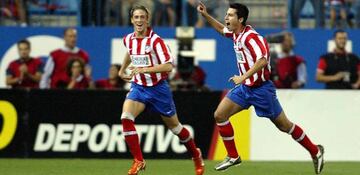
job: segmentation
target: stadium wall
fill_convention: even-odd
[[[64,158],[82,157],[101,158],[127,158],[131,157],[123,137],[120,119],[122,108],[122,104],[128,91],[72,90],[16,90],[1,89],[0,94],[0,157],[14,157],[49,158],[53,157]],[[201,147],[204,155],[207,155],[211,139],[208,135],[213,132],[214,128],[213,112],[220,100],[221,92],[198,93],[194,92],[176,92],[174,95],[175,103],[180,120],[184,126],[188,128],[194,137],[199,147]],[[136,119],[136,125],[145,157],[150,158],[189,158],[186,149],[175,135],[162,124],[161,117],[148,109]]]
[[[219,90],[232,87],[232,84],[227,82],[228,78],[234,74],[238,74],[232,47],[232,41],[222,37],[212,29],[205,28],[203,29],[196,29],[196,38],[194,42],[194,49],[196,53],[196,64],[199,64],[204,69],[207,74],[206,82],[212,89]],[[128,33],[132,32],[132,28],[91,28],[78,28],[78,46],[88,51],[91,58],[90,64],[93,66],[93,78],[96,79],[106,77],[108,68],[111,63],[121,63],[125,52],[121,38]],[[17,58],[16,42],[27,37],[32,43],[32,56],[42,57],[45,62],[50,51],[63,46],[62,33],[63,35],[63,28],[34,28],[0,27],[0,36],[1,40],[0,49],[0,87],[5,87],[5,74],[6,68],[10,61]],[[333,34],[333,30],[324,30],[320,29],[308,30],[301,30],[295,29],[290,31],[294,33],[296,41],[295,53],[303,56],[306,60],[308,72],[308,82],[305,88],[312,89],[322,89],[323,85],[315,81],[315,73],[319,57],[321,55],[331,48],[331,42],[329,42]],[[163,37],[169,45],[174,56],[177,57],[178,47],[174,28],[155,28],[156,33]],[[349,34],[349,50],[359,55],[360,53],[360,30],[348,30]],[[258,32],[263,35],[268,35],[279,32],[282,30],[264,29],[259,29]]]
[[[122,129],[119,118],[126,93],[125,91],[103,91],[29,90],[13,90],[1,89],[0,94],[0,157],[10,157],[31,158],[40,157],[89,158],[131,158],[123,138]],[[358,126],[360,122],[360,91],[300,90],[278,90],[278,96],[286,113],[292,121],[300,125],[314,142],[325,145],[326,160],[347,161],[360,161],[360,130]],[[235,132],[237,148],[244,160],[309,160],[310,158],[307,152],[288,135],[278,131],[268,119],[257,117],[252,107],[251,109],[236,114],[231,119]],[[199,93],[195,92],[175,92],[174,97],[180,119],[185,126],[192,132],[198,145],[203,150],[203,155],[209,159],[220,160],[226,156],[226,152],[215,126],[213,118],[213,113],[221,98],[222,92]],[[142,149],[146,158],[188,158],[185,149],[171,132],[164,127],[159,117],[150,111],[147,111],[138,118],[136,124],[141,140]]]

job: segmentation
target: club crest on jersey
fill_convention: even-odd
[[[239,42],[237,42],[236,45],[238,49],[242,48],[241,45],[241,43]]]
[[[146,45],[145,48],[145,52],[147,53],[151,52],[151,48],[150,45]]]

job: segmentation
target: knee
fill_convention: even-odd
[[[287,123],[283,123],[277,126],[277,128],[281,131],[285,133],[289,133],[289,132],[291,129],[293,125],[291,122],[285,122]]]
[[[227,120],[227,116],[226,118],[225,114],[222,113],[217,110],[214,112],[214,118],[217,123],[223,122]]]
[[[132,113],[128,112],[123,112],[121,115],[121,120],[131,120],[133,123],[135,121],[135,117]]]
[[[281,126],[276,127],[281,131],[285,133],[288,133],[290,129],[291,128],[286,127],[285,125],[281,125]]]

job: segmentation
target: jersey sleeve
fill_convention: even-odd
[[[55,65],[54,61],[51,55],[47,60],[47,61],[44,68],[44,72],[41,79],[40,84],[40,88],[44,89],[45,88],[49,88],[50,86],[50,76],[52,75]]]
[[[249,50],[251,54],[253,59],[254,59],[254,62],[264,57],[266,58],[267,54],[267,50],[265,44],[265,42],[259,37],[260,36],[254,33],[250,33],[245,40],[245,45]]]
[[[85,64],[89,64],[90,60],[90,58],[89,54],[85,51],[83,49],[83,58],[85,62]]]
[[[170,50],[169,48],[161,38],[157,38],[155,41],[154,46],[154,50],[158,59],[160,62],[160,64],[171,63],[173,63],[173,59],[171,55]]]
[[[233,36],[233,32],[231,31],[226,27],[224,27],[223,30],[223,35],[228,38],[231,38]]]
[[[40,58],[36,58],[37,62],[36,72],[43,73],[44,65]]]
[[[324,58],[321,57],[318,64],[317,69],[317,71],[324,72],[326,70],[327,66],[327,64]]]
[[[6,70],[6,74],[7,76],[11,76],[15,77],[16,76],[14,71],[12,70],[12,66],[11,65],[13,64],[9,64],[8,68]]]
[[[306,83],[307,75],[306,66],[304,62],[303,62],[299,64],[297,68],[297,72],[298,78],[297,76],[298,81],[303,82],[301,83]]]

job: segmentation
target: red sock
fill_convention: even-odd
[[[143,161],[143,157],[140,146],[139,141],[139,140],[134,123],[132,120],[126,119],[122,119],[123,133],[125,136],[125,140],[130,150],[130,151],[134,158],[140,161]]]
[[[226,149],[228,153],[228,156],[232,158],[236,158],[239,156],[237,151],[236,148],[234,140],[234,133],[233,128],[230,122],[228,121],[224,121],[226,122],[218,123],[217,124],[217,125],[219,129],[220,134],[222,138]]]
[[[183,127],[180,132],[180,133],[176,135],[179,137],[181,143],[183,143],[192,157],[194,158],[198,158],[200,155],[200,154],[197,150],[197,148],[193,139],[190,135],[189,131],[184,127]]]
[[[311,141],[307,136],[305,133],[298,125],[294,124],[292,128],[289,133],[290,135],[291,133],[292,138],[300,144],[305,148],[308,150],[312,157],[316,156],[316,155],[318,152],[318,147],[314,144]]]

